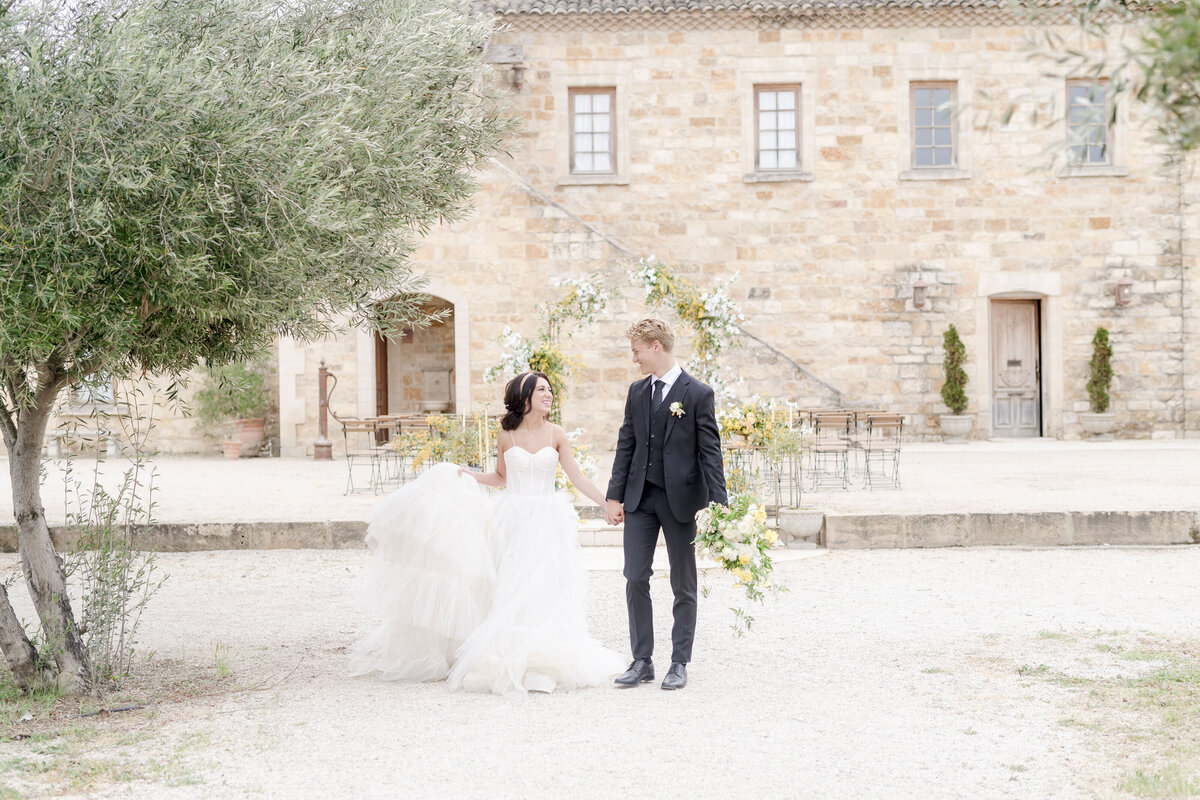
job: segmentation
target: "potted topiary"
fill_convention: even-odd
[[[1111,402],[1110,391],[1113,375],[1111,362],[1112,352],[1107,329],[1099,327],[1092,340],[1093,351],[1089,366],[1089,379],[1086,384],[1091,412],[1080,413],[1080,420],[1083,427],[1090,435],[1090,440],[1111,440],[1115,424],[1115,415],[1108,411]]]
[[[966,350],[954,325],[952,323],[943,335],[945,382],[941,390],[941,398],[951,413],[939,415],[945,442],[950,443],[964,443],[972,425],[972,416],[965,414],[968,404],[965,388],[968,378],[963,366],[965,362]]]
[[[230,364],[207,368],[202,385],[195,395],[195,412],[202,432],[211,436],[224,432],[222,447],[225,457],[236,458],[240,455],[257,455],[264,439],[264,416],[270,401],[265,375],[258,365],[241,362],[234,362]]]

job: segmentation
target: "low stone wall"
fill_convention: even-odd
[[[1200,511],[1165,511],[1157,512],[1058,512],[929,514],[827,515],[819,543],[830,549],[880,549],[985,546],[1159,545],[1200,544]],[[245,522],[241,523],[155,524],[139,530],[138,546],[158,552],[181,552],[238,549],[348,549],[364,547],[366,523],[357,520],[316,522]],[[622,529],[607,526],[598,520],[586,520],[579,529],[579,541],[582,546],[621,546]],[[17,538],[15,526],[0,527],[0,552],[16,552]],[[54,528],[51,533],[58,549],[69,549],[72,543],[65,528]],[[783,545],[812,547],[811,542],[783,540]]]
[[[901,548],[1014,545],[1035,546],[1092,545],[1156,545],[1200,543],[1200,511],[1163,511],[1159,512],[1066,512],[986,513],[827,516],[822,544],[831,549],[856,548]]]

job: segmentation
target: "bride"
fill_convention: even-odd
[[[366,596],[384,622],[350,649],[355,674],[379,673],[384,679],[418,681],[447,679],[449,688],[513,695],[599,685],[624,668],[624,658],[589,637],[584,614],[585,577],[578,558],[577,516],[566,496],[554,492],[556,469],[560,464],[571,482],[592,501],[604,505],[604,494],[583,474],[573,456],[564,430],[547,420],[554,396],[546,375],[528,371],[509,382],[505,390],[505,413],[497,443],[496,471],[483,474],[440,463],[384,500],[369,515],[367,541],[373,555]],[[493,499],[482,486],[508,487]]]

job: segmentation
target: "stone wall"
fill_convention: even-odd
[[[65,453],[78,453],[82,450],[96,451],[95,438],[84,431],[101,429],[114,436],[121,449],[128,450],[133,440],[138,440],[145,452],[175,455],[216,455],[221,453],[219,432],[204,432],[193,415],[195,394],[203,384],[203,370],[194,370],[176,380],[163,376],[117,382],[114,405],[94,406],[72,402],[71,392],[64,392],[48,427],[48,431],[76,431],[79,435],[67,436],[59,450]],[[273,453],[279,454],[280,442],[277,351],[273,350],[264,357],[267,369],[266,384],[269,396],[264,435],[271,444]]]
[[[603,320],[575,330],[562,349],[583,362],[565,400],[564,424],[583,428],[593,449],[611,449],[634,370],[623,333],[628,322],[649,312],[628,274],[630,261],[653,253],[701,288],[736,275],[731,291],[746,315],[744,345],[728,354],[739,396],[771,395],[809,406],[881,406],[907,414],[914,438],[938,438],[943,332],[953,322],[968,348],[968,392],[977,438],[991,432],[990,298],[1028,298],[1040,301],[1043,434],[1078,439],[1091,339],[1098,325],[1110,328],[1114,350],[1113,406],[1121,436],[1170,438],[1200,433],[1200,193],[1190,169],[1166,168],[1145,109],[1121,103],[1113,136],[1114,166],[1079,175],[1051,157],[1062,150],[1065,80],[1044,77],[1045,63],[1029,57],[1030,27],[996,10],[926,10],[788,22],[728,14],[511,16],[495,42],[522,48],[523,86],[508,91],[523,125],[508,150],[481,172],[471,215],[434,231],[414,256],[414,268],[432,278],[430,293],[452,304],[455,410],[499,410],[502,388],[483,379],[502,354],[498,338],[506,325],[529,337],[538,331],[537,305],[562,296],[557,280],[599,272],[617,293]],[[374,343],[366,332],[350,330],[315,344],[279,343],[280,437],[285,454],[309,455],[317,435],[317,368],[322,357],[338,380],[331,407],[345,416],[374,413]],[[754,173],[753,86],[769,82],[801,85],[801,170],[782,181]],[[616,86],[617,174],[609,178],[571,176],[568,169],[568,88]],[[911,81],[955,81],[959,164],[933,177],[908,168]],[[1116,283],[1133,280],[1130,305],[1115,304]],[[929,283],[926,306],[913,305],[913,283]],[[513,73],[501,64],[494,79],[508,87]],[[681,331],[680,357],[691,352],[686,331]]]
[[[1091,337],[1100,324],[1111,329],[1115,353],[1114,408],[1123,437],[1175,437],[1200,425],[1184,401],[1185,357],[1195,326],[1195,297],[1180,265],[1186,225],[1194,241],[1194,212],[1181,208],[1181,175],[1164,167],[1143,109],[1122,103],[1114,132],[1114,167],[1079,176],[1048,157],[1065,140],[1060,116],[1066,82],[1047,78],[1025,49],[1030,30],[1018,24],[963,26],[961,13],[954,25],[892,23],[878,28],[760,27],[751,19],[730,17],[726,30],[631,14],[624,22],[575,17],[569,25],[512,16],[500,40],[524,50],[524,85],[511,97],[525,124],[512,154],[485,175],[473,218],[435,233],[418,255],[418,267],[467,285],[471,297],[472,399],[495,395],[479,379],[499,354],[495,340],[504,324],[533,333],[535,304],[547,296],[550,279],[598,271],[623,288],[610,317],[570,343],[588,364],[571,395],[567,418],[612,433],[618,423],[625,382],[635,376],[624,357],[623,326],[645,310],[621,260],[653,253],[700,286],[737,274],[733,289],[755,340],[733,355],[745,392],[785,396],[805,404],[883,406],[908,414],[914,436],[938,437],[943,331],[955,323],[968,348],[970,412],[977,415],[976,436],[990,431],[989,297],[1027,297],[1041,300],[1044,433],[1079,438]],[[958,169],[931,180],[908,169],[908,85],[915,80],[955,80],[960,101]],[[618,173],[613,179],[582,181],[566,172],[567,88],[588,85],[617,87]],[[753,175],[753,86],[801,83],[803,173],[778,182]],[[1130,306],[1114,304],[1115,283],[1127,275],[1134,281]],[[912,283],[930,283],[928,305],[914,309]],[[1011,103],[1018,112],[1004,125],[1000,114]]]

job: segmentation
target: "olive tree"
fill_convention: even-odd
[[[201,362],[225,363],[258,353],[280,333],[307,339],[329,333],[338,318],[381,323],[379,316],[414,317],[419,283],[404,264],[426,229],[462,213],[478,163],[499,150],[512,122],[496,102],[482,57],[489,25],[440,0],[94,0],[65,4],[55,0],[0,0],[0,431],[7,449],[23,574],[42,627],[38,646],[30,639],[0,585],[0,647],[20,687],[52,679],[66,692],[85,692],[93,678],[43,511],[39,475],[43,436],[61,390],[94,374],[181,373]],[[380,297],[400,297],[398,302],[373,304]]]
[[[1035,56],[1052,66],[1047,74],[1108,81],[1116,101],[1109,105],[1110,121],[1116,118],[1118,103],[1137,100],[1153,111],[1155,130],[1172,160],[1195,151],[1200,144],[1200,0],[1176,0],[1161,4],[1148,4],[1126,0],[1085,0],[1073,6],[1052,5],[1038,10],[1030,19],[1037,24]],[[1076,23],[1067,34],[1055,27],[1066,7]],[[1016,109],[1011,105],[1004,115],[1005,122]]]

